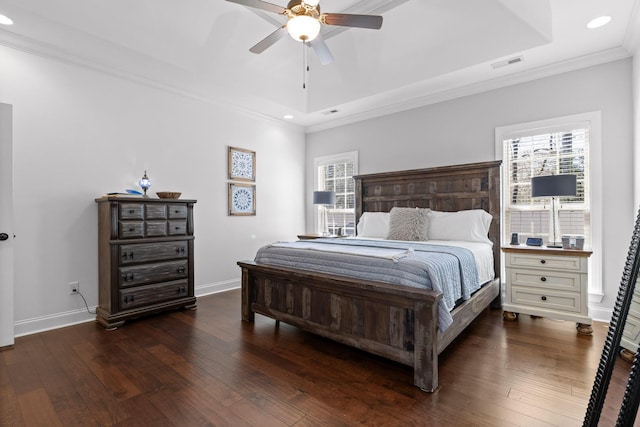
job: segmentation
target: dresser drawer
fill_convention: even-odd
[[[169,204],[168,206],[169,218],[172,219],[186,219],[187,217],[187,206],[183,204],[177,205],[179,204]]]
[[[118,236],[120,239],[139,238],[144,237],[144,221],[120,221],[118,229]]]
[[[585,278],[579,273],[573,273],[560,271],[542,270],[514,268],[507,269],[509,275],[511,286],[524,286],[543,289],[551,289],[561,291],[576,292],[580,292],[582,288],[582,282]]]
[[[137,219],[142,220],[144,217],[144,205],[141,203],[123,203],[119,205],[119,215],[120,219],[133,219],[133,220]]]
[[[177,220],[179,221],[169,221],[168,225],[169,231],[168,230],[169,235],[173,236],[180,235],[186,235],[187,233],[187,222],[185,221],[181,221]]]
[[[188,254],[188,241],[178,241],[176,242],[169,242],[142,244],[128,244],[119,246],[119,254],[120,264],[123,265],[146,262],[166,260],[170,259],[187,258]]]
[[[179,279],[188,277],[188,259],[169,262],[165,262],[123,267],[119,268],[119,284],[121,288],[136,286],[140,285]]]
[[[542,268],[550,270],[557,270],[581,272],[587,273],[587,262],[585,257],[560,255],[527,254],[513,253],[509,253],[506,258],[507,266],[508,267]]]
[[[145,209],[144,215],[146,219],[167,219],[167,206],[163,204],[149,204],[151,203],[145,205]]]
[[[145,237],[162,237],[167,236],[167,221],[149,221],[149,220],[145,222]]]
[[[164,283],[138,287],[131,289],[121,290],[119,294],[120,306],[120,310],[125,310],[149,305],[189,296],[189,289],[187,280],[177,281],[169,283]]]
[[[513,286],[511,290],[511,303],[515,305],[520,305],[564,312],[580,313],[582,309],[581,304],[581,293],[561,292],[546,290],[528,287],[521,287]]]

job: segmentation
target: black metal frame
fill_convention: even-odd
[[[640,210],[636,221],[617,297],[600,361],[582,427],[597,427],[605,400],[615,363],[619,352],[621,339],[640,270]],[[638,377],[640,370],[640,346],[636,352],[616,423],[616,426],[633,426],[640,401],[640,381]]]

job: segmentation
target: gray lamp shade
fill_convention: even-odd
[[[318,205],[334,205],[336,201],[336,195],[334,191],[313,191],[313,204]]]
[[[558,175],[554,175],[533,177],[531,180],[531,197],[546,197],[569,196],[576,196],[577,186],[577,177],[573,174],[562,174]]]

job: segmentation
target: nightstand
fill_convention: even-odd
[[[588,261],[591,251],[583,250],[570,250],[542,247],[520,246],[506,246],[501,248],[505,255],[506,283],[505,281],[506,296],[503,306],[505,320],[515,320],[518,314],[522,314],[576,322],[578,333],[588,335],[592,333],[592,320],[588,314]]]

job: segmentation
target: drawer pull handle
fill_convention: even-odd
[[[134,214],[136,212],[132,209],[130,209],[129,212],[130,214]]]
[[[178,269],[177,267],[177,272],[179,273],[183,273],[185,272],[185,268],[183,267],[179,267]]]
[[[135,228],[131,227],[130,229],[129,227],[129,232],[134,232],[135,230]]]
[[[541,300],[544,301],[548,300],[547,299],[547,297],[545,296],[541,296]]]
[[[130,281],[134,280],[134,274],[132,273],[128,273],[130,274],[123,275],[122,277],[124,281]]]
[[[125,260],[132,260],[134,257],[134,253],[132,252],[123,252],[122,258]]]
[[[134,295],[130,295],[132,296],[125,296],[124,299],[125,304],[129,303],[133,303],[134,301]]]
[[[547,278],[546,277],[542,277],[539,279],[543,282],[546,282],[547,280]]]
[[[545,259],[541,259],[540,262],[541,264],[545,264],[546,262],[546,260]]]

